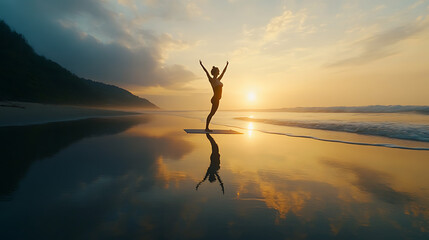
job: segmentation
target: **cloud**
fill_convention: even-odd
[[[306,9],[303,9],[297,12],[293,12],[285,8],[281,15],[275,16],[270,19],[267,24],[261,27],[255,27],[251,28],[246,25],[243,26],[242,33],[243,37],[239,42],[241,47],[240,47],[234,51],[233,55],[244,58],[261,54],[261,53],[275,55],[280,53],[290,52],[292,48],[296,48],[296,46],[292,47],[283,47],[283,43],[295,39],[300,38],[305,35],[315,32],[315,27],[307,22],[308,15]]]
[[[409,9],[413,9],[416,8],[421,5],[425,2],[424,0],[420,0],[418,1],[417,1],[409,6]]]
[[[169,52],[186,48],[189,44],[178,39],[167,33],[158,33],[145,29],[143,18],[147,20],[151,15],[127,18],[125,13],[133,10],[137,3],[133,1],[122,1],[123,12],[113,2],[94,0],[55,0],[49,0],[41,1],[32,0],[23,2],[16,2],[12,1],[0,3],[0,14],[10,26],[25,36],[38,53],[57,62],[79,76],[109,83],[125,86],[131,85],[172,87],[176,85],[190,81],[196,78],[194,74],[181,65],[166,65],[165,61],[168,57]],[[171,19],[178,18],[182,19],[189,15],[189,10],[186,6],[184,9],[178,8],[174,11],[166,9],[167,12],[158,12],[157,16]],[[150,9],[156,7],[161,11],[167,4],[163,1],[146,1]]]
[[[291,11],[285,10],[282,15],[272,18],[268,24],[266,26],[266,36],[269,38],[274,38],[281,32],[291,27],[292,24],[295,19],[295,16]]]
[[[364,64],[387,57],[398,53],[398,50],[394,47],[399,43],[415,36],[428,28],[429,24],[428,20],[417,20],[419,21],[407,24],[381,32],[363,40],[356,43],[351,46],[351,48],[356,48],[361,49],[361,53],[356,56],[354,56],[335,61],[326,65],[328,67],[339,67],[356,65],[360,65]]]
[[[192,19],[201,15],[202,14],[201,10],[196,3],[191,1],[185,0],[125,0],[121,0],[122,4],[125,6],[134,6],[134,9],[138,10],[146,18],[159,18],[164,20],[183,21]]]
[[[286,8],[280,16],[273,17],[265,27],[265,34],[264,38],[266,41],[275,40],[280,37],[282,33],[292,32],[295,34],[306,34],[314,32],[315,28],[309,24],[305,23],[308,17],[306,8],[294,13]]]

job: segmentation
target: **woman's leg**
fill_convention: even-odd
[[[208,116],[207,117],[206,122],[206,126],[205,130],[207,131],[211,131],[209,129],[209,124],[213,116],[217,110],[219,106],[219,101],[213,101],[212,103],[212,107],[210,112]]]

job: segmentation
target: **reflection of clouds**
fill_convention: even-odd
[[[170,171],[167,166],[164,162],[162,156],[156,160],[156,164],[157,168],[156,177],[159,182],[163,183],[163,187],[167,189],[169,188],[171,183],[175,184],[176,189],[177,188],[180,181],[183,181],[190,178],[186,173],[187,172],[174,171]]]
[[[280,191],[276,190],[276,187],[272,184],[262,184],[261,187],[261,192],[265,202],[268,208],[274,208],[278,213],[280,218],[286,218],[286,214],[291,210],[295,215],[299,215],[299,213],[303,208],[305,202],[311,198],[311,193],[307,191],[308,192],[300,191]]]
[[[192,150],[192,145],[178,137],[151,137],[120,134],[118,135],[86,139],[72,145],[52,157],[33,164],[32,169],[20,184],[20,189],[14,196],[14,205],[1,213],[0,220],[0,231],[5,239],[44,239],[46,235],[46,227],[50,225],[50,237],[57,239],[105,238],[113,236],[124,236],[124,238],[164,238],[159,230],[164,221],[156,214],[162,214],[166,219],[170,216],[179,217],[184,201],[163,203],[153,203],[154,199],[166,200],[163,196],[164,188],[158,189],[159,183],[164,187],[181,180],[193,184],[192,180],[186,180],[182,173],[168,171],[162,159],[180,159]],[[20,232],[17,228],[27,230]]]
[[[412,201],[412,196],[407,193],[397,191],[393,189],[389,181],[389,177],[385,174],[381,172],[367,168],[355,165],[337,162],[333,161],[325,160],[324,163],[329,166],[341,169],[351,173],[355,175],[356,179],[354,183],[359,189],[366,192],[371,194],[378,199],[387,203],[403,205]]]
[[[239,212],[245,216],[250,217],[249,207],[262,208],[256,203],[264,203],[266,208],[274,210],[274,216],[273,223],[281,227],[294,226],[294,231],[289,232],[287,236],[296,236],[293,234],[305,232],[309,234],[325,230],[326,236],[343,238],[347,238],[348,234],[355,234],[355,236],[365,236],[367,230],[375,231],[382,226],[392,232],[397,231],[397,227],[406,225],[409,231],[423,232],[429,229],[427,223],[429,213],[426,202],[419,202],[409,194],[396,191],[386,180],[373,183],[376,187],[368,186],[369,182],[378,174],[382,176],[378,179],[388,179],[386,175],[375,171],[356,168],[362,178],[366,177],[371,178],[366,181],[362,180],[358,183],[368,191],[383,191],[378,196],[383,201],[363,201],[353,197],[345,199],[341,196],[354,191],[351,187],[344,188],[315,180],[292,179],[294,177],[280,172],[248,172],[243,170],[234,172],[241,181],[237,186],[236,199],[244,210]],[[404,207],[394,208],[391,204],[398,204]],[[393,198],[386,203],[385,199],[390,196]],[[405,236],[400,232],[395,232],[400,236]],[[423,236],[418,234],[415,236]]]
[[[273,171],[249,170],[253,167],[243,164],[233,172],[226,166],[222,173],[231,184],[224,196],[220,197],[217,191],[208,191],[198,195],[194,190],[196,179],[192,179],[188,174],[174,169],[178,166],[183,167],[189,163],[176,162],[193,150],[191,144],[183,140],[182,135],[150,136],[138,131],[128,132],[121,134],[85,139],[68,147],[52,157],[35,163],[21,184],[12,204],[1,203],[0,232],[8,239],[44,239],[48,230],[52,239],[104,239],[108,238],[129,239],[269,239],[328,239],[373,238],[382,234],[392,238],[426,238],[420,227],[427,223],[421,218],[422,208],[413,198],[406,206],[406,211],[380,201],[345,201],[339,197],[339,189],[335,186],[307,176],[282,169]],[[205,161],[209,150],[201,155]],[[398,230],[398,226],[403,226],[406,231]],[[224,157],[230,154],[226,150]]]
[[[262,172],[259,175],[261,193],[267,206],[276,210],[277,214],[276,222],[279,223],[280,219],[286,219],[289,215],[294,217],[299,216],[309,220],[315,217],[316,209],[322,210],[327,206],[320,206],[320,200],[323,199],[329,203],[326,204],[332,204],[332,201],[337,201],[337,199],[331,199],[330,195],[335,197],[337,193],[335,188],[326,183],[303,180],[295,180],[272,173]]]
[[[429,205],[427,201],[416,197],[409,193],[399,191],[394,189],[391,183],[393,177],[385,173],[353,164],[329,160],[324,160],[323,163],[328,166],[353,174],[357,179],[351,183],[362,191],[368,193],[375,198],[385,203],[386,203],[398,206],[402,214],[410,216],[413,225],[419,228],[423,232],[428,232],[429,228],[428,224],[429,220]],[[367,224],[369,224],[372,213],[366,213]],[[388,215],[388,212],[382,212],[382,215]]]
[[[264,202],[267,208],[272,209],[276,211],[276,217],[275,221],[278,225],[281,221],[285,221],[289,217],[293,218],[298,216],[303,217],[309,220],[315,216],[308,215],[308,213],[322,211],[327,206],[321,206],[319,202],[323,199],[330,204],[337,201],[337,190],[330,185],[325,183],[312,181],[288,179],[289,177],[282,176],[278,173],[268,172],[260,172],[253,174],[240,172],[234,174],[243,175],[239,177],[252,176],[252,181],[245,181],[238,186],[237,197],[238,200],[255,200]]]

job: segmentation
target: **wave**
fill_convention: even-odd
[[[401,105],[372,105],[368,106],[358,106],[348,107],[344,106],[328,107],[305,107],[287,108],[264,110],[253,110],[256,111],[264,111],[285,112],[312,112],[335,113],[408,113],[413,113],[429,115],[429,106],[415,106],[409,105],[405,106]]]
[[[333,121],[297,121],[283,120],[263,119],[259,119],[244,117],[238,117],[237,120],[253,122],[257,122],[274,125],[306,128],[313,129],[326,130],[361,134],[366,135],[378,136],[398,139],[409,140],[424,142],[429,142],[429,125],[408,124],[385,122],[355,122]]]
[[[332,139],[328,139],[320,138],[312,136],[304,135],[298,135],[287,133],[274,132],[270,131],[260,130],[255,130],[264,133],[277,135],[281,135],[291,137],[304,138],[316,140],[321,141],[339,143],[354,145],[370,146],[381,147],[394,148],[399,149],[412,150],[429,151],[429,148],[425,147],[416,147],[402,146],[393,144],[381,143],[374,143],[356,142],[340,140]],[[241,127],[230,125],[221,124],[224,126],[233,127],[241,129],[247,130],[249,129]]]

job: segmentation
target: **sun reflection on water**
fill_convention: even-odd
[[[248,129],[247,133],[248,137],[251,137],[254,129],[254,126],[252,122],[249,122],[247,126],[247,131]]]

